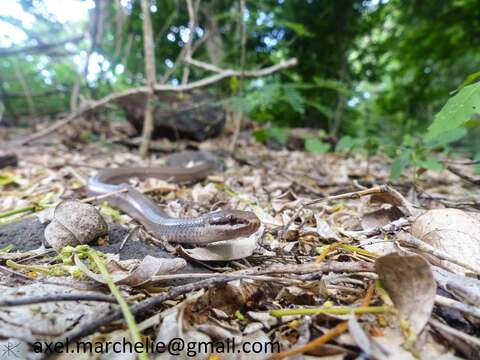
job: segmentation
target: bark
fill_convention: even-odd
[[[150,144],[154,125],[153,118],[153,104],[154,88],[156,81],[155,59],[153,31],[150,14],[150,0],[141,0],[142,13],[144,18],[143,25],[144,44],[145,62],[145,72],[147,80],[148,92],[147,100],[145,108],[145,114],[142,138],[142,144],[140,148],[140,154],[142,157],[146,157]]]

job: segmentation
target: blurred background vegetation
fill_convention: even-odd
[[[152,0],[150,8],[154,32],[157,81],[175,84],[182,82],[182,67],[175,64],[190,35],[198,44],[193,57],[224,68],[239,69],[241,56],[241,25],[246,29],[245,69],[255,69],[293,57],[299,58],[298,65],[262,79],[246,79],[242,97],[237,96],[239,81],[235,76],[205,89],[262,127],[255,135],[260,141],[272,137],[281,143],[285,141],[285,128],[306,127],[319,129],[319,140],[307,141],[306,148],[317,153],[333,149],[321,138],[327,136],[336,138],[337,150],[359,149],[371,154],[381,149],[396,159],[397,172],[415,156],[432,168],[439,165],[423,155],[426,144],[423,136],[436,115],[452,94],[471,74],[470,83],[476,80],[475,72],[480,70],[480,4],[478,0],[369,0],[247,0],[242,17],[239,1],[213,0],[193,1],[198,8],[197,25],[193,34],[189,32],[187,6],[184,0]],[[3,0],[0,12],[0,91],[4,110],[3,119],[16,119],[16,124],[22,124],[22,119],[55,115],[75,108],[77,98],[71,94],[76,92],[85,98],[97,99],[116,91],[145,84],[141,1],[127,0],[52,1],[46,0]],[[453,133],[446,134],[433,147],[457,140],[457,148],[480,158],[480,134],[477,127],[467,130],[452,126]],[[191,67],[190,81],[206,77],[208,71]]]

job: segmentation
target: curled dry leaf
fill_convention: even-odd
[[[436,284],[429,263],[420,256],[416,255],[410,256],[401,256],[395,253],[378,258],[375,263],[375,267],[379,276],[383,286],[388,292],[395,306],[398,310],[401,316],[408,321],[412,330],[417,334],[421,332],[429,319],[433,308],[436,291]]]
[[[205,186],[200,185],[202,184],[196,184],[193,189],[192,192],[192,197],[195,202],[203,204],[207,204],[209,203],[214,199],[218,192],[218,190],[214,184],[213,183],[209,183]]]
[[[377,210],[367,213],[362,216],[361,224],[363,229],[366,230],[377,228],[380,228],[402,217],[404,215],[397,206],[393,206],[388,208],[381,208]]]
[[[45,230],[45,236],[47,243],[51,245],[57,252],[67,245],[74,246],[81,244],[87,244],[100,237],[108,234],[108,227],[105,221],[98,211],[94,206],[75,200],[68,200],[60,203],[55,209],[53,219]]]
[[[158,258],[148,255],[142,260],[128,260],[127,263],[120,261],[112,260],[111,259],[107,265],[114,283],[120,285],[128,285],[134,287],[144,285],[152,280],[155,275],[174,273],[186,266],[186,260],[179,258],[170,259],[162,258]],[[99,274],[93,272],[87,268],[79,258],[75,256],[75,263],[87,276],[100,283],[106,284],[105,279]]]
[[[469,265],[473,268],[480,268],[480,220],[477,215],[456,209],[441,209],[429,210],[417,218],[412,225],[411,234],[421,240],[429,244],[435,248]],[[446,261],[440,261],[436,258],[431,258],[432,263],[440,265],[451,271],[461,274],[465,274],[465,269],[459,266]]]
[[[261,237],[265,227],[262,225],[257,232],[249,236],[226,241],[222,241],[210,244],[204,247],[199,247],[191,249],[184,249],[184,252],[193,259],[203,261],[225,261],[241,259],[252,255],[258,245],[258,241]]]
[[[321,239],[326,241],[330,240],[331,241],[341,241],[341,240],[338,236],[332,229],[329,224],[325,220],[321,218],[319,214],[315,213],[316,226],[316,230]]]

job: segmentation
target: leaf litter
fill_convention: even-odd
[[[143,231],[133,231],[136,221],[112,208],[102,198],[87,202],[98,208],[109,227],[116,222],[129,234],[122,240],[136,244],[149,242],[165,250],[166,258],[148,255],[121,259],[123,253],[107,253],[102,257],[122,296],[127,299],[143,335],[162,341],[179,336],[192,341],[212,341],[219,344],[234,338],[240,343],[247,341],[272,341],[280,345],[277,350],[260,352],[256,358],[280,358],[302,354],[311,358],[349,358],[359,356],[382,359],[437,358],[453,355],[473,360],[480,350],[479,339],[480,263],[479,188],[460,182],[448,172],[427,172],[413,182],[407,176],[388,186],[388,165],[380,156],[365,160],[359,155],[324,154],[314,155],[296,151],[273,151],[245,139],[233,157],[220,159],[225,169],[194,185],[176,184],[153,179],[131,183],[150,196],[171,216],[193,216],[220,208],[232,208],[254,211],[262,222],[262,230],[248,238],[196,248],[165,243]],[[78,254],[61,252],[64,245],[55,246],[60,252],[38,252],[22,248],[22,240],[28,233],[6,238],[1,233],[6,227],[39,217],[56,207],[55,214],[75,199],[88,201],[84,186],[88,177],[101,167],[162,165],[169,154],[154,154],[145,161],[128,149],[111,143],[74,143],[51,138],[49,142],[18,149],[19,166],[0,171],[0,285],[4,290],[0,299],[1,316],[0,333],[3,339],[17,339],[28,345],[37,338],[57,339],[76,331],[86,340],[101,333],[105,341],[130,334],[109,322],[83,330],[107,313],[103,307],[118,309],[118,305],[95,302],[54,300],[60,294],[109,293],[103,277],[93,263],[80,259]],[[98,217],[99,236],[84,237],[95,225],[85,225],[84,201],[79,211],[67,206],[63,227],[80,231],[81,243],[99,247],[111,241]],[[35,294],[54,295],[46,305],[6,306],[6,300],[36,301],[28,287],[39,287]],[[35,317],[36,328],[46,327],[52,318],[60,324],[55,331],[36,334],[24,321],[40,310],[44,317]],[[228,146],[228,137],[198,144],[198,149],[213,154]],[[139,311],[134,307],[162,295],[162,301]],[[162,142],[163,148],[178,149],[192,144]],[[235,359],[252,358],[242,352]],[[213,350],[210,355],[226,356]]]

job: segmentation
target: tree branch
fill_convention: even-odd
[[[224,69],[219,73],[184,85],[154,84],[154,92],[164,92],[168,91],[175,92],[180,92],[192,90],[201,87],[207,86],[227,78],[244,74],[244,77],[253,78],[266,76],[297,64],[297,58],[291,58],[272,66],[261,69],[248,71],[242,71],[230,69]],[[113,101],[136,94],[143,93],[148,93],[150,87],[146,86],[142,86],[111,94],[97,101],[90,102],[85,104],[61,120],[42,130],[16,142],[17,144],[22,145],[30,143],[59,129],[81,115],[87,112],[92,111],[104,106]]]
[[[145,111],[142,134],[142,143],[139,151],[142,158],[145,158],[149,149],[152,133],[154,128],[153,109],[153,98],[155,89],[154,88],[156,81],[155,56],[154,49],[154,42],[152,26],[150,14],[150,0],[141,0],[141,5],[143,17],[143,30],[144,42],[145,64],[145,72],[148,86],[147,99],[145,107]]]
[[[84,38],[84,35],[80,35],[75,37],[63,40],[55,43],[45,44],[40,44],[35,46],[31,46],[22,48],[6,49],[0,49],[0,56],[9,56],[26,53],[29,54],[37,53],[46,52],[51,49],[59,47],[71,42],[72,43],[76,43],[80,41]]]

